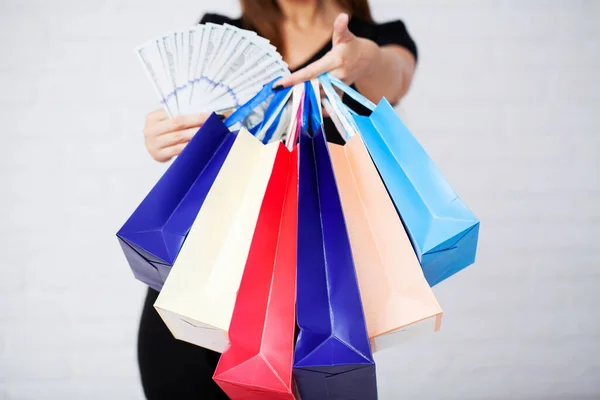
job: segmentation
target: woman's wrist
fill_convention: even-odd
[[[368,39],[363,38],[359,38],[359,51],[358,53],[362,59],[361,63],[364,66],[354,80],[354,84],[362,93],[364,89],[371,88],[374,86],[378,86],[379,81],[378,76],[384,64],[384,57],[381,48],[374,42]],[[370,97],[370,90],[366,90],[364,94],[371,100],[376,101]]]
[[[407,59],[399,52],[406,51],[402,49],[396,49],[388,46],[384,47],[379,47],[376,43],[362,40],[359,46],[361,57],[368,57],[363,67],[354,82],[357,87],[367,98],[376,103],[384,96],[393,104],[399,101],[401,97],[405,94],[414,66],[409,65]]]
[[[357,80],[361,80],[361,78],[367,78],[371,76],[376,75],[381,67],[383,61],[382,52],[381,48],[377,44],[371,40],[364,38],[359,38],[361,49],[360,54],[364,59],[365,67],[363,71],[357,79]]]

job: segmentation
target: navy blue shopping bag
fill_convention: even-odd
[[[242,106],[224,122],[213,113],[204,124],[117,233],[118,239],[135,277],[155,290],[160,291],[194,221],[234,142],[237,132],[231,132],[230,128],[245,118],[258,105],[273,95],[272,104],[283,101],[288,92],[282,90],[274,94],[272,86],[274,80],[262,89],[257,95]],[[250,130],[258,130],[263,125],[259,125]]]
[[[354,265],[343,213],[321,120],[319,106],[311,85],[307,82],[303,120],[299,146],[298,239],[297,274],[297,320],[300,331],[296,343],[293,370],[300,397],[304,400],[343,399],[368,400],[377,398],[375,362],[372,357]]]

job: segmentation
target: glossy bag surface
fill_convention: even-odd
[[[231,399],[256,399],[293,400],[292,366],[295,336],[296,267],[298,184],[298,149],[293,139],[288,142],[293,151],[280,151],[277,155],[262,204],[236,300],[228,333],[229,343],[221,357],[213,378]],[[301,104],[302,86],[294,88],[294,104],[292,115],[298,115]],[[290,134],[296,134],[296,130],[291,127]]]
[[[279,143],[264,145],[243,128],[238,134],[230,152],[191,228],[187,238],[154,305],[168,327],[176,338],[219,352],[223,351],[228,343],[227,334],[236,297],[262,201],[277,153],[288,151]]]
[[[286,90],[275,93],[272,87],[274,80],[267,85],[249,101],[224,122],[213,113],[198,131],[117,233],[118,239],[135,277],[155,290],[160,291],[180,251],[193,223],[233,144],[237,134],[230,131],[231,127],[244,119],[258,105],[272,97],[269,109],[277,107],[278,103],[284,100],[287,94]],[[262,123],[253,128],[253,133],[261,129]]]
[[[237,134],[234,142],[193,224],[177,259],[154,305],[160,315],[174,336],[178,339],[219,352],[223,351],[228,343],[227,335],[237,294],[249,251],[264,195],[277,157],[289,152],[282,142],[264,143],[243,127]],[[227,121],[228,126],[234,124],[272,93],[272,88],[268,87],[229,117]],[[275,97],[284,103],[291,93],[291,89],[276,93]],[[272,120],[273,116],[265,115],[266,119]]]
[[[297,291],[297,321],[300,331],[297,339],[294,357],[294,376],[302,399],[357,399],[365,400],[377,398],[375,366],[370,347],[360,295],[347,231],[331,162],[319,115],[317,101],[308,82],[305,109],[311,109],[300,133],[299,154]]]
[[[344,145],[329,144],[331,156],[349,235],[369,335],[374,351],[396,346],[418,335],[435,332],[441,327],[442,310],[425,278],[408,236],[380,177],[359,135],[355,135]]]
[[[351,88],[330,76],[332,83],[373,111],[370,116],[353,115],[353,119],[357,129],[369,152],[403,221],[423,270],[426,279],[431,286],[435,285],[474,263],[479,233],[479,220],[451,188],[448,182],[439,169],[420,144],[400,119],[393,108],[385,98],[376,106]]]
[[[222,355],[213,378],[231,399],[293,399],[292,370],[295,324],[297,201],[297,162],[297,149],[292,152],[281,152],[277,156],[261,208],[245,268],[240,285],[228,333],[230,343]]]
[[[160,291],[192,225],[235,139],[235,134],[213,113],[199,130],[118,232],[117,236],[135,277],[155,290]]]

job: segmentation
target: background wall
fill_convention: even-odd
[[[564,0],[380,0],[371,2],[377,20],[403,18],[419,44],[421,59],[416,80],[402,108],[408,123],[464,200],[482,220],[480,247],[477,264],[435,288],[445,312],[442,332],[377,356],[381,399],[600,399],[600,324],[598,311],[600,211],[600,1]],[[113,235],[167,166],[153,162],[144,150],[141,131],[146,112],[158,107],[153,91],[131,49],[160,32],[193,23],[205,10],[238,14],[237,1],[146,0],[4,0],[0,2],[0,133],[3,147],[0,156],[0,399],[142,399],[135,357],[136,331],[144,287],[134,280]]]

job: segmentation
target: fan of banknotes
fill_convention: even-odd
[[[207,23],[159,36],[136,48],[136,52],[153,85],[166,112],[170,116],[192,113],[230,110],[242,105],[258,92],[264,85],[277,77],[289,75],[288,67],[274,46],[254,32],[242,29],[226,24],[222,25]]]

